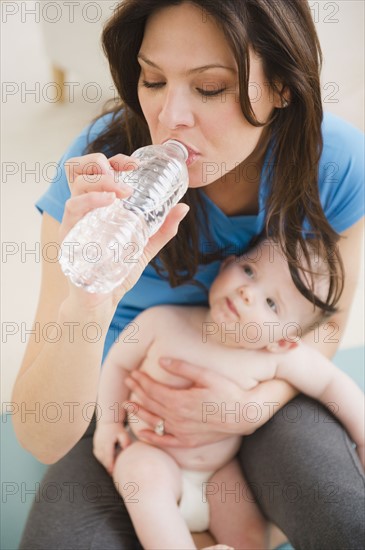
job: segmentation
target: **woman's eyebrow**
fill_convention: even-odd
[[[213,63],[215,64],[210,64],[199,67],[193,68],[187,71],[187,74],[190,74],[198,72],[202,72],[212,68],[222,68],[233,72],[237,72],[235,68],[219,64]],[[146,58],[143,54],[140,53],[136,56],[147,64],[159,70],[163,70],[160,67],[150,60]]]

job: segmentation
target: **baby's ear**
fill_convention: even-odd
[[[266,348],[269,352],[274,353],[281,353],[289,351],[291,349],[293,349],[298,346],[297,342],[290,341],[288,340],[282,339],[278,341],[270,343]]]

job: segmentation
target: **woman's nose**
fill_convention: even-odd
[[[190,127],[194,126],[194,117],[189,100],[184,90],[171,90],[167,92],[162,104],[159,116],[159,122],[169,129],[174,129],[180,126],[185,126]]]
[[[244,303],[248,305],[252,305],[254,302],[254,292],[252,288],[248,286],[243,286],[239,287],[238,292],[241,298],[244,302]]]

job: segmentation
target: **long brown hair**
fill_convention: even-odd
[[[254,126],[263,126],[255,117],[248,94],[248,84],[250,65],[248,52],[250,47],[261,58],[265,75],[272,90],[281,93],[277,86],[279,81],[289,101],[288,107],[274,110],[257,147],[269,138],[271,150],[269,181],[270,189],[267,200],[265,232],[279,242],[288,261],[294,283],[303,295],[328,312],[333,312],[343,289],[343,266],[336,243],[340,237],[329,224],[321,206],[318,185],[318,166],[323,146],[321,128],[323,115],[319,77],[322,59],[320,46],[308,4],[305,0],[192,0],[192,3],[214,18],[223,30],[237,62],[239,73],[240,105],[245,118]],[[146,20],[156,10],[168,6],[181,4],[185,0],[126,0],[119,5],[103,30],[102,43],[120,99],[108,112],[114,113],[105,131],[89,145],[88,152],[107,151],[110,155],[122,152],[129,155],[137,148],[151,143],[151,136],[138,99],[137,87],[140,71],[137,56],[143,37]],[[180,225],[178,235],[159,253],[158,257],[172,287],[192,280],[200,263],[222,257],[222,252],[207,257],[200,252],[199,242],[203,231],[209,231],[209,220],[202,224],[203,205],[197,189],[189,189],[183,199],[190,207],[189,213]],[[303,228],[304,219],[308,225],[308,236],[317,239],[321,253],[328,264],[330,281],[328,295],[325,302],[316,296],[312,288],[305,286],[300,275],[303,255],[310,266]],[[154,266],[162,273],[161,269],[155,261]]]

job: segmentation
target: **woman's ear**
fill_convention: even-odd
[[[289,88],[280,84],[276,84],[278,85],[274,91],[274,107],[277,108],[286,108],[290,105],[291,96]]]
[[[268,352],[275,353],[281,353],[289,351],[291,349],[293,349],[298,346],[297,342],[290,341],[288,340],[282,339],[278,341],[270,343],[266,348]]]

